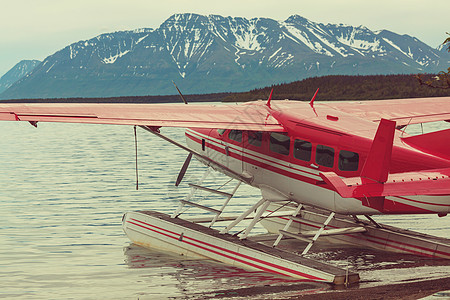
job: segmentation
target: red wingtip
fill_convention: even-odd
[[[270,104],[273,92],[273,87],[270,94],[266,105],[270,108],[271,108]]]

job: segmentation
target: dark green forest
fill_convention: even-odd
[[[167,103],[182,102],[181,96],[177,94],[175,95],[168,95],[146,96],[130,96],[116,97],[94,98],[50,98],[28,99],[0,100],[0,102],[9,103],[82,103],[137,103],[135,104],[144,103]],[[206,94],[184,95],[188,102],[221,102],[233,93],[216,93],[214,94]]]
[[[273,94],[272,99],[285,99],[309,101],[312,97],[317,89],[321,88],[315,100],[321,101],[346,100],[367,100],[405,98],[437,97],[450,96],[450,89],[439,89],[420,84],[418,79],[413,75],[380,75],[358,76],[330,75],[331,76],[315,77],[290,83],[275,85],[240,93],[221,93],[197,95],[184,95],[188,102],[241,102],[262,99],[267,99],[273,87]],[[158,103],[183,102],[178,94],[173,95],[153,96],[115,97],[107,98],[67,98],[6,100],[3,102],[59,102],[82,103]],[[437,75],[421,75],[425,81]]]
[[[260,99],[267,99],[270,94],[271,89],[273,88],[273,94],[272,99],[310,100],[318,87],[320,90],[315,100],[321,101],[346,100],[376,100],[400,98],[410,98],[433,97],[450,96],[450,89],[445,90],[433,88],[420,84],[415,75],[381,75],[357,76],[329,75],[331,76],[315,77],[286,84],[281,84],[254,90],[243,93],[235,93],[227,96],[224,100],[232,102],[239,101],[246,101]],[[423,75],[424,78],[431,78],[437,75]]]

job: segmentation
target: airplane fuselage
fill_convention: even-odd
[[[377,124],[354,118],[355,132],[345,132],[332,127],[339,124],[340,119],[329,114],[323,117],[323,127],[318,127],[303,119],[295,119],[294,115],[284,114],[285,122],[285,132],[270,132],[215,129],[190,129],[186,131],[187,143],[189,147],[237,173],[251,177],[250,184],[262,190],[267,189],[279,193],[279,197],[345,214],[411,214],[436,213],[444,215],[450,211],[450,195],[434,196],[423,195],[386,197],[382,199],[360,198],[343,198],[321,179],[319,173],[332,171],[343,178],[359,176],[370,149]],[[400,137],[401,132],[396,129],[390,169],[390,173],[398,173],[450,167],[450,161],[420,151],[402,143]]]

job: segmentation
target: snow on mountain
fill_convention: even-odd
[[[324,24],[311,21],[298,15],[294,15],[283,21],[264,18],[223,17],[218,15],[175,14],[155,29],[142,29],[104,34],[88,40],[74,43],[48,57],[26,77],[22,78],[2,94],[0,98],[36,97],[109,96],[174,94],[172,80],[176,81],[185,93],[204,93],[228,91],[241,91],[276,83],[299,80],[307,77],[334,74],[380,74],[438,72],[449,61],[450,55],[444,51],[432,48],[413,37],[398,34],[385,30],[375,32],[363,26],[356,27],[340,24]]]
[[[41,61],[35,60],[23,60],[16,64],[16,65],[0,78],[0,93],[4,91],[17,81],[25,76],[31,72],[40,62]]]

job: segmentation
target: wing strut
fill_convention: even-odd
[[[240,174],[232,170],[201,154],[191,149],[186,146],[179,143],[164,135],[159,132],[159,127],[145,126],[138,126],[149,132],[184,150],[191,153],[200,160],[209,166],[218,169],[222,172],[231,177],[247,183],[251,182],[254,178],[252,176],[244,172],[245,173]]]

